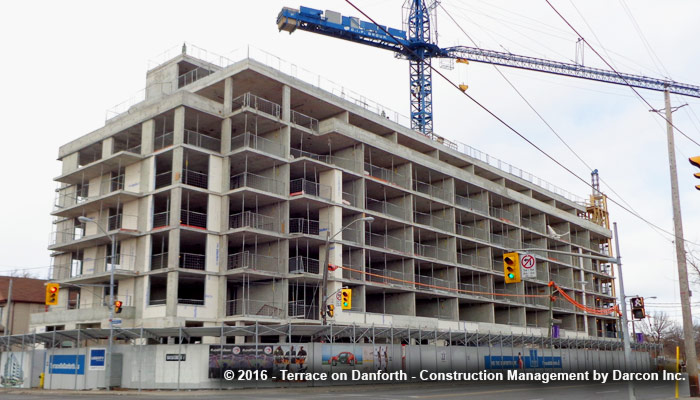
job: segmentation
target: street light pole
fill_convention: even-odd
[[[327,292],[328,270],[330,250],[330,244],[332,239],[356,222],[363,221],[371,222],[374,221],[374,217],[364,217],[358,218],[352,221],[331,236],[329,230],[326,231],[326,236],[324,256],[324,262],[321,266],[323,270],[322,289],[321,311],[322,315],[322,325],[327,325],[327,316],[326,312],[327,300]]]
[[[110,271],[110,281],[109,288],[110,298],[108,306],[109,310],[109,337],[107,353],[105,361],[105,386],[107,391],[110,391],[110,385],[111,381],[110,377],[113,334],[114,304],[114,267],[116,251],[116,240],[115,235],[111,235],[98,223],[94,219],[82,216],[78,218],[81,222],[93,222],[106,236],[110,238],[111,242]]]

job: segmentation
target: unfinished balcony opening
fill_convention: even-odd
[[[411,288],[415,287],[414,266],[414,260],[397,255],[367,250],[365,253],[365,282],[393,287],[407,288]]]
[[[542,235],[526,230],[521,230],[522,242],[522,248],[527,249],[545,249],[547,246],[547,239]],[[547,258],[549,254],[545,251],[535,250],[529,250],[528,253],[545,258]]]
[[[550,299],[548,296],[549,294],[549,287],[544,284],[538,284],[534,282],[524,282],[524,291],[525,295],[530,297],[524,297],[523,300],[527,305],[541,309],[546,309],[549,307]],[[528,314],[530,311],[528,309]],[[542,297],[535,297],[540,296]]]
[[[520,206],[520,224],[523,228],[542,234],[547,234],[546,223],[546,215],[538,210],[532,208],[522,204]]]
[[[364,254],[363,250],[349,246],[343,246],[342,259],[342,264],[343,268],[342,273],[343,279],[350,279],[359,281],[363,281],[365,277],[365,269],[363,264]]]
[[[71,310],[80,308],[81,303],[80,299],[81,295],[81,289],[72,287],[68,289],[66,309]]]
[[[341,233],[336,236],[336,240],[341,240],[345,242],[350,242],[358,245],[362,245],[362,240],[369,224],[361,220],[365,214],[356,212],[352,210],[344,209],[342,215],[342,227],[344,228]],[[332,234],[336,233],[341,228],[331,226],[329,232]],[[325,238],[325,233],[322,233],[322,238]],[[323,226],[321,230],[325,229]]]
[[[459,320],[462,321],[477,322],[494,323],[495,318],[494,309],[494,304],[475,300],[459,298]]]
[[[102,141],[98,142],[83,148],[78,152],[78,166],[83,167],[96,161],[102,159]]]
[[[288,283],[288,314],[289,318],[313,320],[318,320],[320,317],[318,305],[321,291],[318,283],[306,283],[298,281]]]
[[[218,153],[221,151],[221,118],[189,108],[185,108],[185,123],[183,141],[184,144],[204,149]]]
[[[187,57],[189,59],[180,61],[177,65],[178,69],[178,88],[181,88],[207,76],[221,69],[221,68],[213,64]]]
[[[553,281],[558,285],[565,288],[574,288],[574,278],[573,269],[571,268],[564,267],[550,261],[550,272],[549,277],[551,281]]]
[[[192,231],[180,230],[180,237],[179,268],[198,270],[206,270],[206,235],[202,233]]]
[[[415,196],[413,200],[413,220],[415,223],[430,227],[438,230],[452,233],[455,225],[454,218],[454,209],[432,201]]]
[[[455,204],[460,207],[478,215],[489,215],[489,209],[488,192],[481,188],[459,180],[455,180]]]
[[[347,137],[336,134],[329,134],[327,140],[321,141],[314,135],[293,128],[291,131],[291,156],[296,160],[306,161],[311,160],[328,165],[332,165],[358,173],[361,173],[362,167],[361,147],[353,140]]]
[[[287,176],[284,170],[268,159],[259,159],[247,154],[242,157],[236,159],[236,162],[231,162],[229,189],[233,191],[240,191],[240,189],[254,190],[263,193],[268,193],[280,196],[287,196],[285,192]]]
[[[254,194],[233,196],[229,200],[229,215],[228,228],[234,230],[241,229],[263,231],[278,233],[282,232],[283,208],[283,204],[276,199],[271,199],[264,196],[258,196]]]
[[[454,247],[455,239],[447,235],[418,227],[413,227],[413,237],[414,247],[413,251],[415,255],[426,258],[435,259],[447,262],[454,262]]]
[[[303,238],[293,239],[289,241],[289,274],[303,274],[320,275],[320,265],[319,242],[313,241]]]
[[[413,190],[429,197],[447,202],[451,202],[454,197],[453,183],[453,179],[449,176],[415,164],[412,165],[412,188]]]
[[[255,154],[266,156],[284,157],[285,155],[281,131],[283,124],[278,120],[269,119],[250,112],[242,112],[231,117],[232,128],[231,151],[238,155],[242,150],[250,155]]]
[[[173,140],[174,122],[174,110],[170,110],[154,118],[155,123],[154,142],[154,151],[156,151],[172,146],[174,142]]]
[[[153,207],[152,224],[153,230],[164,228],[170,226],[170,209],[171,205],[170,200],[170,191],[157,193],[153,195]]]
[[[507,250],[514,250],[522,248],[522,244],[520,238],[520,231],[506,224],[504,224],[498,221],[491,221],[491,230],[489,238],[492,245],[495,245]]]
[[[489,195],[489,215],[505,223],[512,224],[519,224],[519,217],[520,213],[519,208],[519,204],[507,198],[493,194]]]
[[[489,220],[477,214],[470,213],[456,208],[455,213],[455,234],[484,242],[489,242],[489,233],[490,229]]]
[[[286,317],[286,303],[284,295],[284,283],[280,280],[275,278],[271,279],[251,280],[248,274],[240,275],[239,280],[227,282],[226,312],[226,316],[282,319]]]
[[[455,268],[436,263],[417,260],[415,262],[415,284],[418,291],[431,292],[450,293],[454,295],[457,293],[457,277]]]
[[[183,184],[204,189],[208,189],[209,155],[190,149],[185,149],[183,159],[183,166],[181,180]]]
[[[207,226],[207,215],[208,195],[197,191],[187,189],[183,189],[182,191],[180,217],[180,226],[195,229],[206,230]]]
[[[169,150],[168,152],[162,153],[155,156],[155,180],[154,185],[155,189],[158,189],[172,185],[172,174],[173,152]]]
[[[468,297],[487,300],[493,299],[493,295],[492,284],[493,280],[491,275],[481,272],[457,268],[457,288],[460,296]]]
[[[290,196],[295,197],[299,197],[308,196],[314,198],[319,198],[325,200],[331,200],[331,186],[327,184],[321,183],[321,176],[325,169],[318,166],[312,163],[306,162],[301,162],[290,165]]]
[[[357,179],[355,176],[347,174],[343,174],[342,193],[342,199],[341,201],[344,206],[357,207],[361,207],[362,201],[365,192],[364,190],[363,179]]]
[[[308,94],[302,91],[292,88],[291,93],[291,109],[290,122],[298,127],[310,132],[318,133],[318,121],[326,119],[343,112],[343,109]]]
[[[369,210],[402,220],[409,221],[411,217],[410,213],[412,208],[411,195],[408,194],[401,190],[368,180],[365,186],[365,207]]]
[[[470,267],[487,270],[491,270],[493,264],[491,261],[491,251],[490,247],[476,243],[472,241],[456,238],[456,244],[457,252],[456,257],[456,261],[459,265]]]
[[[168,268],[169,239],[169,232],[159,232],[151,235],[151,270],[159,270]]]
[[[125,168],[121,167],[116,170],[102,176],[100,183],[100,196],[105,195],[114,192],[124,190],[125,186]]]
[[[501,273],[500,275],[493,275],[494,293],[494,300],[503,303],[520,304],[524,301],[522,295],[524,292],[524,283],[506,283],[504,278]]]
[[[366,224],[365,237],[365,245],[371,247],[384,249],[393,252],[398,252],[404,254],[413,254],[413,229],[409,226],[392,220],[375,217],[375,220],[370,224]]]
[[[121,151],[125,151],[137,154],[141,154],[141,144],[142,132],[141,125],[138,124],[116,134],[113,137],[112,155]]]
[[[457,320],[458,316],[458,303],[456,298],[450,298],[442,296],[437,296],[425,293],[416,293],[416,304],[415,308],[417,317],[437,318],[443,320]]]
[[[245,271],[271,273],[274,274],[283,274],[285,265],[283,261],[287,259],[287,243],[281,240],[273,240],[254,234],[243,233],[230,238],[228,246],[227,270],[238,272]]]
[[[70,277],[77,277],[83,275],[83,250],[80,250],[71,252],[70,269]]]
[[[570,239],[571,243],[581,248],[589,249],[591,244],[590,235],[589,231],[585,230],[574,225],[571,225]]]
[[[411,188],[411,163],[406,160],[397,157],[387,152],[366,146],[364,160],[364,175],[374,180],[383,184],[391,184],[400,186],[404,188]]]
[[[249,112],[264,117],[279,121],[282,115],[279,102],[272,101],[257,95],[250,92],[247,92],[234,97],[232,101],[232,109],[234,113],[245,112]]]
[[[394,288],[390,288],[367,286],[365,288],[366,293],[365,304],[368,313],[401,315],[411,317],[416,316],[416,295],[412,292],[407,292]]]
[[[515,326],[525,326],[526,322],[525,319],[526,317],[525,308],[520,306],[508,305],[495,305],[494,308],[495,323],[499,324]],[[505,301],[514,301],[513,299],[509,298]]]
[[[177,303],[180,305],[184,305],[205,306],[205,294],[206,278],[205,276],[182,273],[180,273],[178,277],[178,290],[177,292],[178,296]]]

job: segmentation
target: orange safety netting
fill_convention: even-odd
[[[553,286],[561,295],[564,299],[572,304],[577,308],[584,311],[592,314],[603,315],[607,315],[615,313],[621,315],[618,304],[612,307],[604,308],[590,307],[579,303],[565,292],[554,281],[550,281],[548,286]]]

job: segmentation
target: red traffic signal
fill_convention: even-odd
[[[121,313],[122,309],[122,301],[117,300],[117,301],[114,302],[114,312],[117,313]]]

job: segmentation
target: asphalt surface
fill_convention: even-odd
[[[570,400],[612,400],[627,399],[627,383],[581,383],[521,384],[501,383],[459,384],[446,382],[442,383],[427,383],[341,386],[314,388],[253,389],[214,391],[210,390],[194,391],[125,391],[121,390],[109,392],[99,391],[76,391],[0,389],[0,400],[23,400],[68,399],[75,400],[142,399],[182,399],[195,397],[199,400],[218,399],[255,400],[281,399],[290,400],[323,399],[383,400],[406,399],[427,400],[476,399],[523,400],[563,399]],[[638,382],[634,385],[637,400],[669,400],[674,398],[674,384],[670,382]],[[681,398],[688,398],[688,386],[682,382],[680,386]]]

